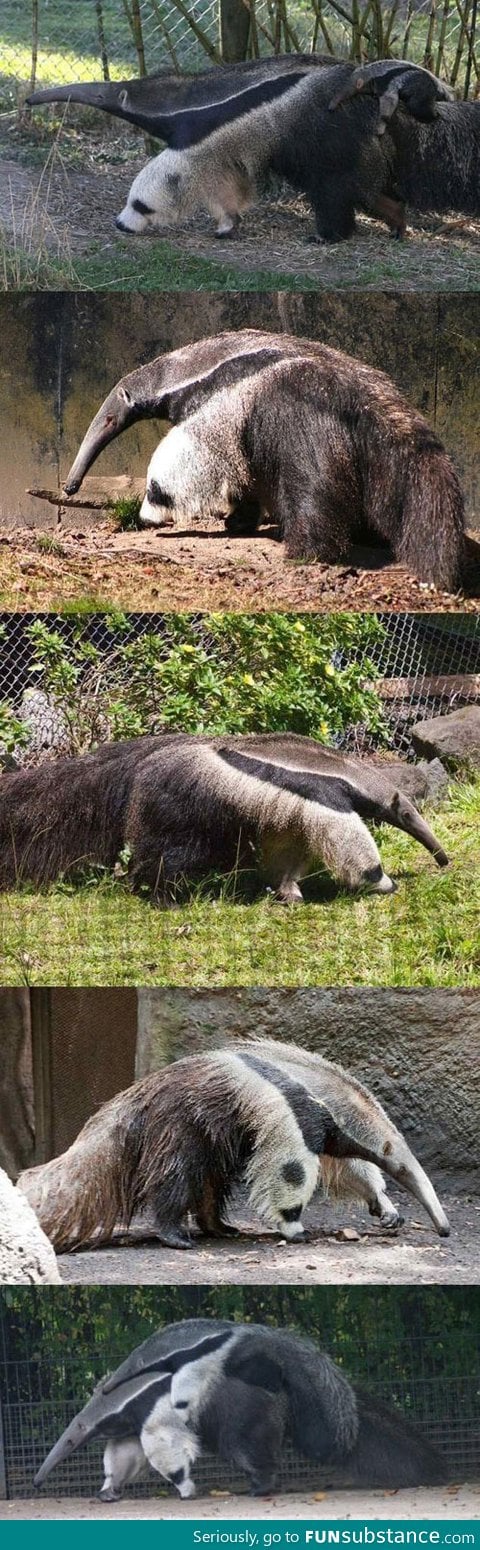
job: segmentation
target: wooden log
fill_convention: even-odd
[[[476,700],[480,693],[480,674],[455,674],[423,675],[419,673],[413,677],[404,677],[383,679],[375,681],[375,688],[383,699],[393,699],[415,695],[419,698],[458,695],[465,699]]]
[[[126,475],[108,477],[86,477],[83,482],[81,492],[69,497],[63,490],[52,490],[36,488],[29,488],[26,493],[56,506],[68,509],[84,509],[101,510],[109,507],[119,499],[136,497],[143,498],[145,487],[145,479]]]

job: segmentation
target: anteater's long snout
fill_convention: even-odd
[[[408,833],[432,854],[438,866],[443,867],[449,865],[449,858],[442,846],[429,826],[417,810],[401,792],[396,792],[391,805],[391,820],[393,824]]]
[[[72,102],[94,107],[104,108],[114,104],[118,93],[118,86],[101,83],[76,83],[76,84],[60,86],[42,89],[31,93],[26,99],[26,106],[33,106],[57,102]]]
[[[82,1421],[82,1417],[77,1415],[50,1451],[34,1478],[35,1488],[41,1485],[53,1469],[74,1451],[81,1446],[86,1439],[89,1429]]]
[[[80,487],[87,472],[102,450],[138,417],[135,404],[126,393],[116,387],[104,402],[92,421],[84,437],[77,455],[64,484],[65,492],[69,495],[76,493]]]
[[[391,1165],[389,1158],[384,1156],[382,1160],[382,1166],[401,1186],[414,1195],[423,1206],[434,1225],[438,1234],[443,1237],[448,1237],[450,1232],[449,1222],[431,1182],[421,1165],[406,1148],[407,1153],[404,1163]]]

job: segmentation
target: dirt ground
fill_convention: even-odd
[[[0,1502],[0,1521],[64,1519],[167,1519],[196,1521],[200,1520],[251,1519],[279,1520],[312,1519],[320,1523],[327,1519],[368,1520],[389,1519],[477,1519],[480,1514],[480,1485],[465,1484],[436,1488],[403,1489],[396,1491],[369,1491],[353,1490],[276,1495],[261,1499],[225,1492],[185,1501],[154,1497],[127,1499],[115,1504],[100,1503],[94,1498],[32,1498]]]
[[[127,610],[162,612],[174,606],[179,610],[298,610],[325,612],[339,609],[420,612],[477,612],[480,603],[480,543],[473,547],[468,582],[469,595],[446,593],[409,575],[402,566],[393,562],[384,548],[352,548],[348,562],[341,565],[301,564],[286,561],[283,543],[276,542],[273,529],[263,528],[254,537],[228,536],[218,524],[199,531],[114,532],[112,522],[102,521],[86,532],[65,531],[57,525],[48,550],[48,538],[28,530],[0,531],[0,605],[16,611],[50,609],[88,597],[107,603],[119,603]]]
[[[288,1244],[269,1234],[256,1234],[252,1223],[248,1235],[219,1241],[199,1239],[200,1246],[186,1252],[166,1248],[140,1237],[135,1247],[112,1247],[58,1257],[61,1278],[68,1284],[253,1284],[294,1284],[403,1283],[469,1284],[480,1281],[480,1198],[448,1194],[440,1185],[439,1194],[451,1224],[451,1238],[439,1239],[425,1217],[398,1196],[397,1201],[406,1212],[406,1223],[397,1233],[385,1233],[359,1210],[334,1208],[322,1203],[305,1215],[311,1237],[304,1243]],[[242,1212],[242,1225],[248,1220]]]
[[[265,196],[246,214],[239,234],[229,241],[216,241],[211,220],[201,216],[169,233],[170,242],[185,255],[204,259],[244,274],[262,270],[275,275],[290,276],[293,283],[325,287],[357,287],[373,289],[394,284],[397,290],[477,290],[480,286],[480,221],[458,216],[421,216],[409,211],[408,238],[402,243],[391,240],[381,223],[363,216],[358,217],[358,233],[353,240],[336,245],[319,246],[313,239],[312,212],[304,200],[288,191]],[[132,180],[147,158],[140,142],[118,133],[110,143],[98,135],[77,135],[77,157],[83,165],[70,165],[70,142],[60,134],[55,160],[43,175],[39,147],[32,141],[37,165],[29,165],[29,147],[23,135],[17,136],[15,124],[3,125],[0,142],[0,222],[6,233],[22,235],[33,223],[52,252],[71,256],[88,254],[94,244],[97,257],[109,260],[114,244],[125,259],[125,272],[138,268],[138,288],[148,283],[148,250],[163,239],[151,235],[134,241],[115,232],[115,218],[123,206]],[[229,277],[229,289],[235,289],[234,275]]]

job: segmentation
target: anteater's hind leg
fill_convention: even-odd
[[[320,242],[333,243],[349,239],[355,232],[355,194],[353,185],[347,176],[336,173],[331,175],[322,174],[319,168],[318,176],[308,192],[314,211],[316,231],[316,240]]]
[[[201,1232],[207,1235],[216,1237],[237,1236],[237,1230],[232,1226],[224,1222],[221,1212],[225,1204],[224,1199],[219,1197],[219,1192],[214,1183],[211,1179],[207,1179],[203,1186],[201,1203],[196,1206],[196,1219]]]
[[[232,1381],[226,1387],[226,1400],[229,1406],[229,1414],[224,1419],[222,1434],[217,1443],[219,1453],[246,1472],[250,1491],[254,1496],[270,1494],[275,1488],[285,1434],[285,1414],[284,1405],[280,1396],[241,1381]]]
[[[392,237],[400,240],[404,238],[406,230],[406,214],[405,205],[402,200],[386,195],[379,195],[372,207],[372,213],[387,224]]]
[[[155,803],[151,801],[148,809],[141,812],[131,839],[132,857],[129,869],[130,884],[135,891],[145,892],[152,902],[164,907],[174,905],[184,893],[187,884],[192,883],[208,873],[215,863],[207,840],[197,828],[190,839],[186,825],[184,835],[166,834],[162,837],[160,829],[163,813],[160,809],[158,829],[155,825]],[[172,827],[177,817],[172,811]],[[181,796],[179,792],[178,803],[180,807]]]
[[[288,453],[288,465],[285,459],[278,485],[273,514],[285,541],[287,556],[292,559],[307,561],[316,559],[331,564],[339,563],[347,554],[356,529],[361,526],[364,519],[363,493],[356,460],[348,431],[338,424],[334,425],[326,412],[318,417],[318,427],[314,446],[299,435],[295,450]]]
[[[256,533],[261,517],[261,508],[259,502],[252,499],[245,498],[236,505],[234,509],[225,520],[225,528],[230,536],[247,536]]]

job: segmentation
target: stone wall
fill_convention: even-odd
[[[25,494],[27,487],[57,489],[68,470],[92,415],[120,376],[157,355],[222,329],[254,326],[319,338],[387,371],[436,428],[454,458],[465,489],[469,526],[480,528],[480,478],[475,367],[476,341],[480,334],[480,297],[474,294],[443,296],[366,292],[334,293],[271,293],[263,294],[169,294],[35,293],[0,297],[2,356],[0,403],[3,431],[0,453],[0,525],[55,526],[58,508]],[[143,475],[158,435],[158,424],[147,422],[131,428],[103,454],[95,470],[105,476]],[[76,529],[98,520],[98,515],[81,509],[69,512],[65,520]]]
[[[240,1037],[275,1037],[296,1042],[345,1066],[375,1093],[429,1171],[446,1174],[468,1188],[480,1189],[478,1142],[480,1115],[480,992],[461,990],[354,989],[194,991],[174,989],[138,991],[139,1021],[136,1075],[141,1076],[180,1056],[221,1045]]]
[[[12,1177],[16,1177],[22,1169],[30,1165],[34,1158],[35,1129],[32,1056],[30,996],[27,988],[0,989],[0,1166]]]

